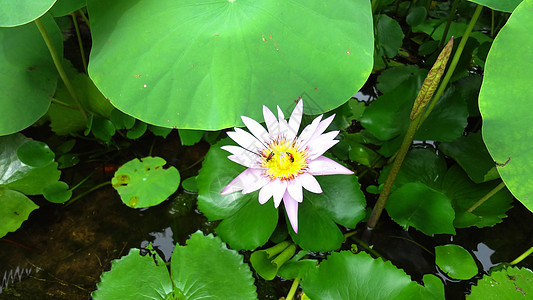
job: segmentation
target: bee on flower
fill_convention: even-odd
[[[259,190],[258,203],[263,204],[272,198],[277,209],[282,200],[289,220],[294,231],[298,234],[298,204],[303,201],[303,188],[313,193],[323,193],[320,185],[314,176],[318,175],[353,174],[353,172],[336,162],[322,155],[339,141],[334,139],[340,131],[324,132],[334,119],[335,114],[323,120],[321,115],[316,118],[298,134],[303,112],[303,101],[299,100],[288,121],[278,105],[278,118],[264,105],[263,112],[266,129],[256,121],[245,116],[240,116],[250,132],[237,128],[227,133],[239,146],[227,145],[220,148],[231,153],[227,158],[247,168],[227,185],[220,193],[224,195],[240,191],[245,194]]]

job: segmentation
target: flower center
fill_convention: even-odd
[[[306,149],[298,151],[297,146],[294,142],[288,141],[284,138],[280,138],[270,142],[265,149],[262,150],[261,156],[261,165],[266,169],[265,174],[272,179],[290,180],[303,173],[307,170],[308,162]]]

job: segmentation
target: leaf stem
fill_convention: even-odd
[[[79,47],[80,51],[80,54],[82,61],[83,66],[86,74],[88,74],[87,61],[86,61],[84,49],[82,40],[78,24],[76,17],[76,13],[75,12],[71,14],[77,37]]]
[[[470,22],[462,37],[457,49],[453,57],[449,67],[438,89],[435,94],[433,99],[427,108],[424,114],[420,123],[421,124],[425,121],[433,109],[444,92],[449,81],[454,72],[463,50],[465,46],[469,36],[473,28],[479,17],[483,7],[482,5],[478,5]]]
[[[446,40],[447,35],[449,31],[449,29],[454,18],[455,14],[459,1],[460,0],[454,0],[453,4],[452,5],[450,13],[448,17],[447,21],[441,40],[439,44],[439,48],[441,48],[443,47]]]
[[[111,185],[111,181],[107,181],[102,183],[101,183],[84,192],[69,200],[66,204],[67,206],[71,204],[77,200],[98,189],[107,185]]]
[[[294,299],[294,296],[299,285],[299,280],[300,282],[301,278],[295,278],[288,293],[286,297],[286,300],[290,300]]]
[[[503,182],[501,182],[501,183],[490,191],[484,196],[480,199],[467,210],[468,213],[472,213],[475,209],[481,205],[491,197],[499,191],[504,187],[505,187],[505,183]]]
[[[57,70],[69,93],[75,102],[84,120],[87,121],[88,119],[87,114],[83,108],[78,98],[72,85],[71,84],[61,63],[61,59],[55,47],[47,30],[42,22],[41,18],[36,18],[35,23],[39,30],[48,48],[52,58]]]
[[[533,253],[533,245],[532,247],[528,249],[528,250],[521,254],[521,255],[511,262],[510,261],[510,265],[513,265],[517,264],[527,257],[532,253]]]

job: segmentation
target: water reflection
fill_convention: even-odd
[[[472,251],[476,257],[478,261],[480,261],[483,267],[484,272],[488,273],[488,271],[494,266],[498,264],[493,263],[490,257],[491,257],[494,252],[495,254],[495,251],[490,248],[485,244],[481,242],[477,244],[477,250]]]
[[[157,252],[161,255],[164,261],[168,262],[170,259],[175,246],[175,244],[171,227],[166,227],[160,232],[150,232],[149,235],[153,237],[152,245]],[[141,248],[145,248],[149,243],[151,241],[145,240],[141,242]]]

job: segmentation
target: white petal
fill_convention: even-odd
[[[299,151],[307,145],[307,143],[314,133],[319,124],[322,117],[322,115],[320,115],[313,120],[311,124],[307,125],[302,131],[298,138],[299,146]]]
[[[300,175],[295,179],[299,180],[302,187],[311,192],[316,193],[322,193],[322,189],[321,189],[320,185],[314,176],[308,173],[304,173]]]
[[[227,157],[227,158],[236,163],[246,167],[248,168],[252,168],[257,169],[261,167],[258,165],[255,157],[246,156],[242,155],[242,156],[235,155],[231,155]]]
[[[263,172],[261,172],[255,175],[257,176],[254,181],[250,180],[249,180],[247,184],[243,190],[242,191],[243,194],[247,194],[255,191],[263,187],[270,182],[270,179],[264,175],[263,176]]]
[[[338,135],[339,131],[332,131],[327,133],[326,133],[311,139],[307,146],[309,149],[309,159],[312,160],[316,158],[332,147],[340,141],[333,139]]]
[[[312,138],[313,138],[323,133],[332,122],[335,116],[335,114],[334,114],[329,117],[321,121],[317,127],[314,134]]]
[[[345,174],[353,174],[353,172],[336,162],[330,159],[323,156],[321,156],[312,161],[308,164],[309,169],[308,173],[312,175],[324,175]]]
[[[242,190],[249,184],[250,180],[254,180],[256,177],[264,171],[257,169],[247,169],[244,171],[231,181],[221,192],[221,194],[225,195]]]
[[[279,124],[277,119],[271,111],[265,106],[263,106],[263,114],[265,122],[266,125],[269,133],[272,138],[277,138],[277,137],[279,133]]]
[[[281,110],[279,106],[277,107],[278,111],[279,130],[279,135],[283,135],[285,138],[289,139],[288,137],[290,134],[289,127],[287,122],[284,118],[283,112]]]
[[[291,225],[296,234],[297,232],[298,234],[298,205],[299,203],[290,196],[288,192],[284,194],[283,200],[284,204],[287,215]]]
[[[299,180],[296,179],[291,181],[287,184],[287,191],[291,196],[292,198],[298,202],[302,202],[303,200],[303,195],[302,186]]]
[[[221,149],[229,152],[235,155],[242,155],[246,152],[250,153],[249,152],[249,151],[241,147],[232,145],[227,145],[220,147]]]
[[[280,204],[284,194],[285,194],[287,187],[287,183],[278,179],[271,182],[273,185],[273,198],[275,207],[277,208]]]
[[[255,120],[245,116],[241,116],[242,121],[243,121],[246,126],[255,137],[259,138],[262,142],[266,144],[270,141],[270,137],[268,133],[262,125]]]
[[[248,132],[242,129],[238,128],[234,128],[235,131],[233,131],[227,132],[228,136],[232,139],[238,144],[242,147],[247,149],[253,152],[258,153],[261,151],[259,150],[264,148],[263,145],[258,139]]]
[[[258,198],[259,203],[262,204],[266,203],[273,195],[274,189],[274,184],[272,184],[272,181],[271,181],[261,188]]]
[[[292,140],[297,136],[301,121],[303,113],[303,102],[301,99],[297,104],[290,117],[288,124],[288,131],[287,138],[288,140]]]

